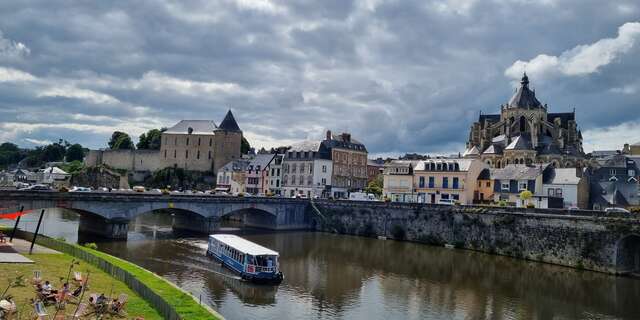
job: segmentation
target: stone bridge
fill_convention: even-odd
[[[255,197],[244,198],[189,195],[166,195],[143,193],[75,193],[0,191],[0,205],[4,213],[21,209],[64,208],[80,213],[80,231],[121,239],[126,239],[128,222],[143,213],[166,209],[174,211],[174,228],[210,233],[216,229],[221,218],[228,215],[240,215],[246,225],[279,230],[310,229],[371,237],[379,237],[467,249],[560,265],[615,274],[640,275],[640,215],[608,215],[598,211],[570,211],[558,209],[537,209],[372,202],[317,200]]]
[[[6,191],[1,191],[0,196],[0,206],[3,212],[13,212],[21,209],[30,210],[53,208],[64,208],[80,214],[79,231],[116,239],[126,239],[127,235],[128,223],[140,214],[169,209],[174,215],[174,228],[209,233],[213,232],[218,226],[221,218],[230,215],[240,215],[245,225],[278,230],[310,229],[314,227],[314,222],[308,214],[308,201],[300,199],[253,197],[241,198],[204,195],[168,195],[144,193],[120,193],[98,192],[77,193]]]

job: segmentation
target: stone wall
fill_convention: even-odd
[[[324,218],[317,217],[317,228],[321,230],[372,237],[382,236],[394,239],[419,242],[436,245],[450,245],[461,248],[604,272],[613,273],[620,273],[627,270],[621,264],[627,255],[638,255],[640,248],[633,243],[629,245],[629,252],[622,252],[619,246],[621,239],[633,234],[640,235],[640,220],[592,216],[578,216],[562,215],[560,210],[548,210],[544,213],[495,207],[491,208],[416,204],[372,203],[359,203],[347,201],[315,201],[316,206]]]
[[[154,171],[163,168],[164,164],[161,160],[159,150],[90,150],[84,160],[84,164],[88,167],[94,167],[104,165],[117,169],[132,171]]]

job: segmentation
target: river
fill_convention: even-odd
[[[419,244],[313,232],[283,232],[277,233],[237,228],[233,224],[225,225],[223,231],[241,234],[250,240],[280,252],[281,269],[286,277],[280,286],[258,286],[243,282],[205,256],[207,237],[172,233],[170,214],[143,214],[131,225],[127,242],[83,239],[79,242],[96,241],[101,250],[131,261],[157,273],[198,297],[229,319],[640,319],[640,280],[621,277],[463,250],[454,250]],[[61,209],[50,209],[45,215],[41,232],[47,235],[77,241],[78,215]],[[21,227],[34,230],[37,220],[37,212],[23,217]],[[11,220],[0,220],[2,224],[11,225]]]

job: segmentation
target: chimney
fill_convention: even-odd
[[[327,130],[326,133],[326,140],[331,140],[332,138],[332,134],[330,130]]]
[[[348,133],[342,133],[342,137],[345,142],[351,142],[351,135]]]

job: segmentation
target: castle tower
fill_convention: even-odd
[[[233,160],[241,157],[241,150],[242,132],[237,123],[230,109],[220,124],[214,131],[214,157],[212,166],[212,170],[215,172],[224,165]]]

